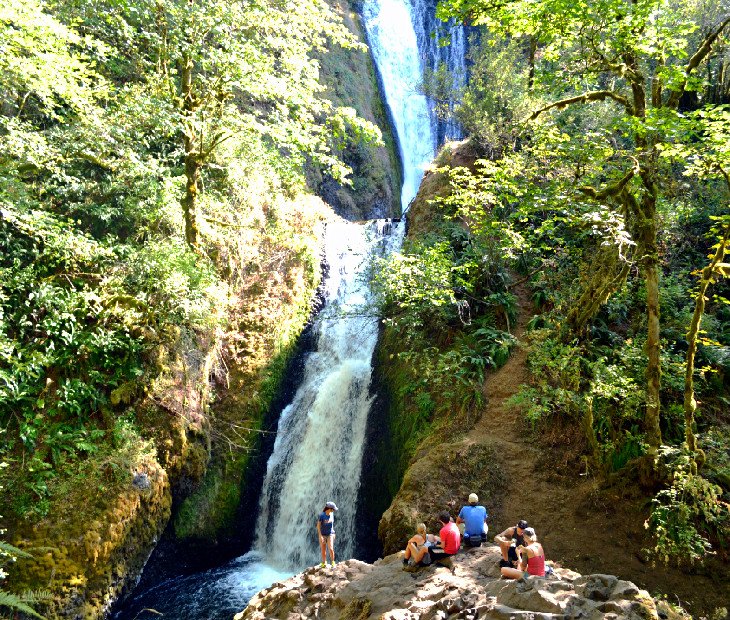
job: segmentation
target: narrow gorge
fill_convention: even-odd
[[[7,0],[0,7],[0,520],[0,618],[74,619],[415,620],[574,618],[727,620],[730,603],[730,116],[730,9],[726,1],[512,0]],[[524,518],[537,530],[551,573],[512,581],[501,578],[497,545],[459,551],[451,566],[403,567],[401,551],[418,526],[438,533],[441,510],[455,517],[472,492],[487,509],[490,538]],[[314,521],[325,502],[335,502],[336,565],[322,568]]]
[[[136,618],[148,608],[178,618],[226,618],[240,609],[255,592],[278,579],[316,563],[319,551],[312,529],[312,510],[328,498],[343,508],[337,514],[338,558],[347,559],[380,549],[380,542],[359,540],[358,532],[364,529],[359,509],[363,453],[371,449],[366,440],[366,428],[374,397],[371,377],[379,320],[364,276],[374,255],[386,255],[401,246],[405,221],[398,217],[361,224],[333,221],[326,223],[323,259],[326,270],[320,293],[322,304],[311,327],[312,350],[303,354],[302,369],[296,374],[297,385],[286,388],[294,394],[278,415],[275,438],[255,510],[238,518],[238,527],[253,530],[251,550],[223,566],[190,575],[168,577],[159,584],[144,576],[139,587],[112,617],[121,620]],[[402,0],[366,0],[362,5],[362,21],[396,139],[403,175],[400,207],[403,214],[417,193],[425,168],[432,162],[439,142],[458,136],[458,127],[440,118],[429,99],[420,91],[425,68],[436,70],[443,62],[458,80],[465,79],[465,35],[462,27],[446,28],[435,20],[435,4]],[[168,561],[169,555],[154,556],[148,570],[164,575],[168,570],[154,565]],[[443,47],[430,33],[439,31],[453,42],[451,47]],[[382,206],[372,205],[371,216],[382,212]]]

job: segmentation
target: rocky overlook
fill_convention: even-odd
[[[245,610],[235,616],[235,620],[303,620],[308,617],[329,620],[392,620],[501,619],[505,620],[572,619],[674,619],[689,617],[671,608],[665,601],[658,601],[632,583],[611,575],[598,574],[584,575],[555,566],[555,576],[515,581],[502,579],[498,569],[499,551],[495,545],[459,553],[452,569],[436,565],[409,572],[403,570],[400,553],[388,556],[372,564],[351,560],[337,564],[335,568],[310,568],[286,581],[275,583],[255,596]]]

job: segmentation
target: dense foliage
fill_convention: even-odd
[[[305,189],[304,167],[311,162],[341,181],[349,172],[337,157],[344,140],[379,140],[378,128],[358,118],[351,108],[337,108],[322,96],[316,55],[329,46],[361,47],[323,0],[241,3],[176,0],[11,0],[0,7],[0,390],[0,454],[11,466],[2,473],[8,481],[3,503],[15,518],[39,518],[47,513],[63,476],[82,475],[79,463],[103,451],[112,479],[127,463],[108,456],[150,450],[140,439],[133,406],[165,368],[166,351],[183,342],[209,339],[224,325],[238,295],[251,289],[262,273],[275,274],[288,261],[312,261],[311,250],[301,239],[288,204]]]
[[[482,154],[473,165],[442,170],[451,176],[451,189],[433,204],[453,224],[443,228],[448,241],[432,240],[409,248],[389,266],[399,280],[389,285],[391,314],[404,330],[424,331],[443,343],[469,337],[473,328],[454,320],[466,300],[477,317],[486,300],[501,295],[519,280],[528,281],[538,314],[532,319],[529,363],[534,379],[513,401],[535,428],[561,427],[565,437],[577,435],[584,449],[572,462],[584,474],[634,476],[656,496],[646,525],[653,531],[659,556],[668,561],[697,560],[711,551],[727,556],[729,536],[727,448],[728,292],[726,263],[730,158],[728,96],[725,72],[730,13],[727,3],[677,2],[659,0],[580,2],[557,0],[492,2],[488,0],[443,0],[439,16],[459,19],[478,29],[471,48],[471,75],[455,113]],[[490,349],[481,342],[476,354],[485,356]],[[459,368],[476,356],[464,352]]]

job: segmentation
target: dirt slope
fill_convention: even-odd
[[[652,566],[652,557],[641,550],[650,544],[643,525],[646,514],[646,500],[641,498],[636,489],[602,488],[596,479],[583,475],[558,475],[550,463],[562,461],[561,447],[553,451],[545,447],[515,411],[506,406],[507,399],[529,380],[526,349],[521,345],[503,367],[489,376],[485,384],[487,406],[480,419],[466,437],[468,443],[492,445],[499,456],[506,481],[506,492],[492,511],[490,531],[494,535],[524,517],[534,527],[545,547],[547,556],[580,572],[607,572],[634,581],[654,594],[666,594],[671,602],[680,602],[697,617],[718,607],[730,605],[730,582],[714,571],[715,578]],[[533,313],[527,290],[518,287],[519,317],[515,332],[521,344],[525,343],[525,325]]]

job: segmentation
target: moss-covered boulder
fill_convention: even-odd
[[[400,489],[380,521],[379,534],[385,553],[393,553],[403,548],[409,537],[413,535],[419,522],[425,522],[430,532],[437,532],[440,527],[437,516],[440,511],[448,509],[454,518],[463,504],[467,504],[468,495],[473,492],[477,493],[481,502],[491,507],[499,503],[505,484],[504,474],[492,446],[466,442],[446,443],[438,444],[433,438],[424,444],[406,473]]]

